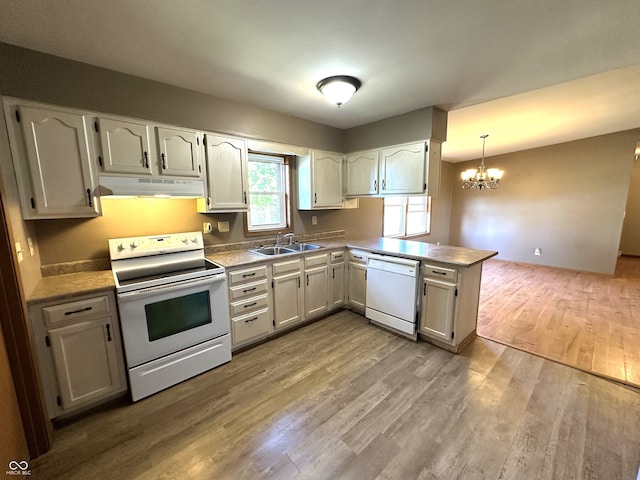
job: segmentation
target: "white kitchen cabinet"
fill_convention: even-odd
[[[431,263],[423,265],[423,279],[419,333],[422,338],[448,350],[458,352],[475,336],[477,321],[482,263],[467,267],[458,267],[446,264]]]
[[[298,157],[297,169],[298,173],[298,209],[303,210],[326,209],[339,209],[344,207],[343,188],[343,154],[313,150],[309,155]]]
[[[100,215],[99,203],[96,197],[96,173],[91,164],[92,153],[87,120],[84,115],[73,110],[62,109],[34,104],[22,104],[6,98],[4,101],[13,159],[23,215],[25,219],[91,217]]]
[[[298,324],[304,320],[304,297],[302,281],[302,271],[300,259],[277,262],[273,263],[273,278],[272,282],[273,294],[274,316],[274,330],[280,330]]]
[[[204,138],[206,154],[206,197],[197,200],[197,209],[199,213],[220,212],[228,212],[247,211],[248,207],[247,201],[248,191],[247,149],[245,139],[226,137],[207,133]]]
[[[335,309],[340,307],[344,304],[345,294],[345,254],[344,250],[331,252],[330,264],[329,281],[330,286],[329,289],[330,294],[329,309]]]
[[[152,175],[153,154],[150,144],[150,126],[146,123],[130,120],[99,117],[95,120],[100,142],[100,148],[99,163],[103,172],[141,175],[145,176]]]
[[[246,268],[235,269],[227,272],[229,290],[230,312],[232,339],[232,348],[235,349],[265,339],[273,330],[273,311],[271,307],[270,270],[265,264]]]
[[[380,150],[370,150],[368,151],[352,153],[347,155],[345,161],[346,183],[346,196],[355,196],[353,197],[376,195],[379,193],[379,166]]]
[[[346,197],[353,197],[377,195],[421,195],[426,194],[432,196],[438,195],[439,191],[441,160],[441,143],[433,139],[424,141],[385,147],[380,149],[346,154]]]
[[[368,256],[368,252],[357,250],[349,250],[348,281],[348,302],[350,307],[364,313],[366,306],[366,273]]]
[[[424,142],[401,145],[381,149],[381,177],[380,194],[417,194],[424,193],[426,189],[425,172],[425,164],[426,150]]]
[[[452,343],[454,339],[453,323],[455,310],[455,303],[457,291],[457,287],[455,283],[442,282],[442,281],[429,278],[423,279],[422,304],[422,313],[420,325],[420,332],[447,343]]]
[[[329,305],[329,296],[328,289],[329,285],[328,274],[328,254],[323,253],[304,257],[305,271],[305,284],[304,288],[305,306],[305,319],[311,318],[327,312]]]
[[[163,176],[172,176],[191,177],[202,178],[202,170],[200,160],[200,136],[198,132],[183,129],[164,127],[156,127],[157,136],[160,173]]]
[[[49,414],[51,418],[93,406],[125,392],[127,387],[119,326],[113,291],[96,296],[82,296],[66,300],[62,303],[50,302],[31,305],[29,309],[45,391],[45,396]]]

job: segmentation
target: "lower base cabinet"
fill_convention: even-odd
[[[280,330],[290,327],[303,321],[305,317],[304,314],[304,296],[302,282],[302,264],[301,259],[299,259],[273,263],[273,278],[272,282],[273,292],[274,314],[274,321],[273,325],[275,330]]]
[[[77,297],[63,303],[50,302],[30,305],[29,309],[45,391],[45,395],[49,417],[53,418],[93,406],[126,391],[127,387],[121,339],[114,293],[106,292],[98,296],[85,296]]]
[[[368,257],[368,252],[356,250],[349,250],[348,277],[348,289],[347,298],[349,306],[355,310],[364,313],[366,306],[366,272]]]
[[[432,263],[423,265],[423,275],[420,322],[419,327],[420,337],[450,351],[458,352],[474,337],[476,332],[482,264],[477,264],[470,267],[463,267],[455,268],[450,265]]]

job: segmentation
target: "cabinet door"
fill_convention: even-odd
[[[457,285],[432,279],[425,279],[423,282],[423,287],[422,310],[420,324],[420,333],[450,344],[454,344],[453,333],[453,326],[455,310],[456,291]]]
[[[350,262],[349,267],[348,296],[349,304],[358,309],[364,311],[366,306],[366,265],[358,263]]]
[[[371,150],[373,151],[360,152],[348,155],[346,158],[346,196],[359,196],[374,195],[378,194],[379,180],[379,150]]]
[[[150,160],[149,130],[146,124],[130,121],[98,118],[101,153],[100,161],[104,172],[145,175],[151,175]]]
[[[397,146],[383,149],[381,161],[381,194],[417,194],[424,193],[425,189],[425,152],[426,148],[424,142]]]
[[[305,271],[305,318],[310,318],[319,315],[328,311],[328,268],[325,266]]]
[[[48,335],[50,339],[62,410],[66,410],[92,401],[116,392],[122,389],[124,379],[119,368],[116,345],[118,332],[111,316],[106,316],[49,330]]]
[[[273,278],[273,285],[274,295],[273,299],[274,309],[274,328],[277,330],[297,323],[303,320],[303,295],[301,279],[300,271],[278,277]]]
[[[330,308],[337,308],[344,304],[345,288],[345,262],[333,264],[330,267],[331,271],[330,274],[330,284],[331,286],[330,291],[331,293]]]
[[[312,176],[313,180],[312,184],[312,202],[313,208],[342,207],[343,203],[343,176],[342,155],[325,152],[315,151],[312,154]]]
[[[169,176],[201,177],[200,157],[199,153],[200,147],[200,141],[196,132],[169,128],[157,127],[158,143],[158,154],[160,158],[160,174]]]
[[[31,200],[32,211],[24,217],[30,218],[45,217],[96,217],[98,212],[94,195],[94,184],[90,161],[89,147],[85,119],[83,115],[61,111],[39,108],[20,106],[19,109],[34,197]]]
[[[209,211],[218,209],[238,211],[247,209],[247,152],[245,140],[239,139],[234,139],[206,134],[205,138],[208,196],[207,202]]]

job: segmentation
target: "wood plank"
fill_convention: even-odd
[[[425,342],[413,342],[368,324],[361,315],[343,311],[234,356],[229,363],[135,403],[121,402],[55,428],[53,450],[30,463],[34,478],[153,478],[280,479],[347,478],[360,479],[451,478],[632,478],[640,458],[640,394],[632,389],[479,337],[457,356]]]

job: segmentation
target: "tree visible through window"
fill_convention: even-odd
[[[247,216],[247,231],[264,233],[272,231],[281,231],[289,228],[289,208],[288,203],[289,191],[288,165],[285,156],[278,156],[253,153],[248,154],[249,200],[249,210]]]
[[[384,202],[383,236],[405,236],[430,233],[430,212],[431,198],[423,196],[407,197],[391,196],[393,197],[385,197]]]

